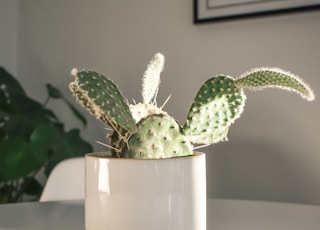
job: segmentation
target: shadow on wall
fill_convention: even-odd
[[[255,200],[283,202],[304,203],[314,204],[314,201],[310,201],[310,195],[306,189],[308,180],[307,176],[301,172],[295,159],[289,157],[291,154],[272,144],[264,143],[234,142],[230,141],[226,144],[224,143],[218,144],[205,150],[207,158],[207,185],[208,197],[217,198]]]

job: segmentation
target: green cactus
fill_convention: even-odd
[[[138,131],[131,136],[129,140],[128,145],[130,149],[124,148],[124,154],[131,158],[165,158],[192,155],[193,147],[190,142],[184,134],[182,129],[180,126],[171,116],[163,114],[152,114],[140,120],[138,124]]]
[[[73,68],[72,73],[76,78],[76,80],[70,84],[70,89],[76,97],[81,104],[92,114],[105,123],[113,129],[119,126],[127,130],[132,133],[136,132],[137,128],[134,120],[131,114],[129,106],[126,100],[116,85],[109,79],[101,74],[97,73],[93,71],[79,71]]]
[[[238,118],[239,118],[243,110],[246,97],[245,96],[242,89],[237,88],[232,78],[225,76],[216,76],[206,81],[197,94],[191,107],[185,124],[183,128],[185,133],[191,142],[201,144],[211,144],[216,143],[225,139],[230,125]]]
[[[257,68],[245,73],[241,76],[235,81],[235,85],[240,88],[248,88],[252,90],[261,90],[265,88],[278,88],[287,90],[295,92],[299,94],[303,98],[309,101],[315,100],[315,96],[311,88],[301,79],[297,76],[287,71],[277,68]]]
[[[222,75],[216,76],[206,81],[198,91],[190,108],[185,124],[181,127],[177,121],[155,103],[160,83],[160,77],[164,64],[164,56],[158,52],[150,62],[144,74],[142,84],[142,103],[130,105],[118,88],[110,79],[101,74],[91,71],[78,71],[74,69],[72,73],[76,79],[70,85],[70,89],[79,102],[92,114],[102,121],[114,131],[110,137],[112,157],[153,159],[188,156],[193,154],[194,145],[208,145],[226,140],[230,125],[241,116],[244,108],[246,97],[244,93],[244,89],[258,90],[271,87],[284,89],[298,93],[305,99],[310,101],[315,98],[313,91],[303,80],[289,72],[276,68],[266,68],[254,69],[242,75],[237,79]]]

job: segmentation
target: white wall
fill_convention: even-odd
[[[18,23],[19,19],[18,14],[18,6],[19,0],[0,0],[0,66],[6,68],[6,70],[15,75],[17,72],[17,58],[18,50],[17,52],[18,46]]]
[[[162,77],[162,83],[159,94],[160,104],[170,93],[174,94],[165,109],[183,123],[189,106],[199,86],[212,75],[222,73],[237,76],[253,67],[260,66],[277,66],[291,71],[304,77],[314,88],[315,92],[319,95],[320,85],[319,75],[320,53],[320,11],[304,13],[198,25],[192,23],[192,1],[178,0],[151,1],[147,0],[132,1],[72,0],[29,0],[20,2],[19,76],[34,97],[43,98],[45,93],[43,86],[47,81],[59,87],[73,101],[67,87],[72,78],[68,75],[72,67],[95,69],[102,72],[116,81],[127,97],[139,100],[140,79],[150,58],[159,51],[166,55],[166,65]],[[208,193],[210,197],[244,199],[251,199],[320,204],[320,144],[319,140],[320,118],[319,100],[308,104],[296,95],[276,90],[270,90],[257,93],[248,92],[248,98],[245,113],[230,130],[229,141],[203,150],[207,153],[208,169]],[[103,141],[105,132],[99,122],[92,118],[85,134],[86,139]],[[52,104],[70,127],[80,124],[72,120],[68,109],[58,104]],[[95,145],[97,151],[105,148]]]

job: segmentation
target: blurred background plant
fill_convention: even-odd
[[[53,111],[47,108],[48,103],[51,99],[60,100],[67,104],[76,118],[80,120],[86,127],[86,120],[81,114],[63,95],[58,89],[49,84],[46,85],[48,96],[44,102],[40,103],[29,97],[16,79],[9,73],[4,68],[0,67],[0,203],[5,203],[20,202],[26,199],[31,200],[38,200],[43,189],[46,179],[56,164],[65,159],[78,156],[83,156],[85,153],[92,152],[92,146],[80,137],[80,129],[65,130],[63,122],[60,121]],[[39,179],[39,174],[44,174],[44,179]]]

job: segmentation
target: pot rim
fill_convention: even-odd
[[[200,157],[204,155],[205,155],[205,153],[196,151],[193,151],[193,155],[178,157],[165,158],[155,159],[146,159],[128,158],[118,158],[112,157],[112,155],[110,151],[105,151],[107,152],[94,152],[85,154],[85,158],[103,158],[115,160],[132,160],[136,161],[140,160],[145,161],[164,161],[176,159],[187,159],[195,157]]]

